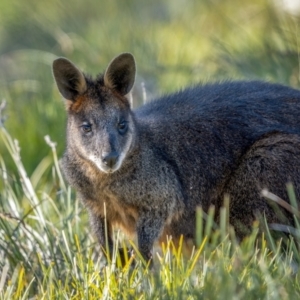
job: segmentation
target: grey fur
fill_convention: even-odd
[[[104,215],[105,202],[109,237],[108,243],[111,251],[113,244],[111,236],[113,226],[119,226],[130,235],[137,234],[139,250],[146,259],[151,257],[153,242],[170,234],[175,240],[183,234],[186,239],[194,238],[195,226],[195,208],[201,205],[206,212],[212,204],[216,209],[216,220],[225,195],[230,195],[230,222],[235,226],[238,236],[242,238],[246,229],[250,228],[258,213],[265,214],[269,222],[280,221],[278,215],[261,195],[261,189],[266,188],[284,199],[288,200],[285,183],[289,181],[293,182],[298,200],[300,191],[300,91],[280,85],[260,82],[227,82],[197,86],[163,97],[132,111],[125,95],[133,85],[135,74],[135,65],[133,57],[122,53],[109,66],[105,74],[116,81],[111,86],[102,74],[93,80],[85,75],[86,91],[82,94],[79,89],[72,102],[68,107],[67,146],[62,162],[63,170],[68,182],[76,189],[89,211],[92,225],[101,245],[105,248]],[[55,64],[54,75],[59,88],[61,81],[68,81],[69,75],[65,76],[62,67]],[[74,77],[78,76],[77,70],[74,66]],[[292,219],[292,215],[287,215],[287,219]],[[71,91],[74,94],[74,84]]]

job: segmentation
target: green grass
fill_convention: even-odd
[[[93,75],[102,72],[112,58],[119,53],[127,51],[135,55],[138,66],[138,74],[134,94],[135,105],[141,105],[145,85],[147,99],[162,93],[170,92],[198,82],[232,79],[264,79],[300,88],[300,61],[299,16],[293,16],[275,8],[269,0],[209,0],[193,1],[171,0],[164,1],[116,0],[98,2],[94,0],[61,2],[57,1],[43,2],[35,0],[1,0],[0,5],[0,101],[6,100],[7,106],[0,119],[7,119],[0,127],[0,299],[300,299],[299,273],[299,216],[295,208],[290,208],[291,213],[295,213],[296,224],[292,236],[274,240],[267,227],[263,236],[258,233],[258,224],[254,225],[252,234],[241,243],[237,242],[232,229],[228,225],[226,208],[223,209],[220,224],[213,224],[213,209],[206,215],[199,209],[197,227],[197,248],[186,256],[172,245],[172,241],[154,256],[154,269],[148,270],[138,258],[134,266],[129,264],[124,268],[117,268],[117,257],[105,267],[97,244],[91,235],[86,212],[62,177],[58,163],[64,147],[65,111],[51,74],[51,62],[58,56],[65,56]],[[291,205],[295,207],[294,194],[289,186]],[[116,232],[116,239],[123,245],[122,233]]]

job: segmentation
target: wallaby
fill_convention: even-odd
[[[135,110],[131,109],[129,98],[135,81],[136,67],[134,56],[124,52],[112,60],[103,74],[94,79],[85,75],[71,62],[63,57],[53,61],[53,73],[58,89],[65,99],[68,114],[66,151],[62,159],[62,166],[66,179],[77,191],[89,211],[92,226],[101,245],[105,250],[105,227],[108,232],[108,245],[111,253],[113,248],[112,231],[117,226],[130,235],[136,235],[139,251],[146,260],[151,259],[151,252],[154,242],[171,235],[174,241],[182,235],[187,239],[195,238],[195,209],[200,205],[205,212],[213,204],[216,209],[215,219],[219,219],[219,212],[226,194],[230,197],[229,214],[230,222],[235,228],[237,236],[243,238],[246,229],[251,227],[258,214],[265,215],[268,222],[279,222],[279,216],[266,199],[261,194],[263,187],[287,201],[286,182],[292,182],[298,199],[300,192],[300,91],[280,85],[256,81],[226,82],[195,86],[152,101]],[[293,219],[292,214],[286,214],[287,219]]]

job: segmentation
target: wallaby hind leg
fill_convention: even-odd
[[[265,215],[268,223],[281,222],[294,219],[292,214],[268,200],[261,195],[261,191],[265,188],[285,200],[289,202],[286,186],[286,182],[291,182],[295,190],[298,203],[300,199],[300,137],[296,135],[278,133],[274,133],[265,137],[254,143],[241,160],[240,164],[227,184],[224,190],[224,194],[229,194],[230,198],[229,212],[230,222],[235,228],[237,236],[241,239],[250,230],[253,222],[257,217]]]

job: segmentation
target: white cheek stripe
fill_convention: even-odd
[[[101,164],[101,160],[94,155],[89,155],[88,158],[90,161],[94,163],[99,170],[106,173],[107,172],[103,169],[102,168]]]

